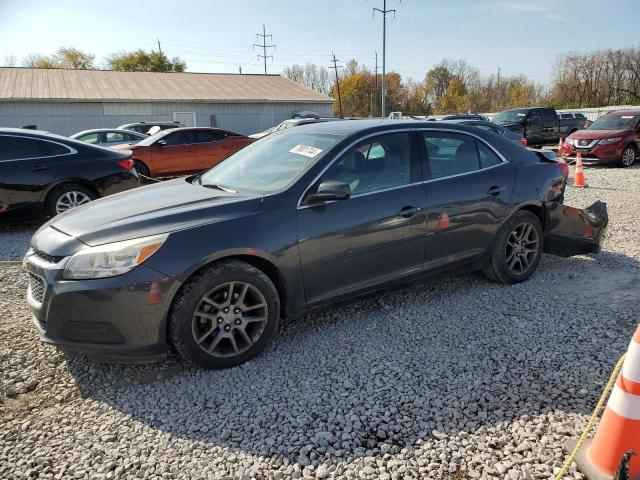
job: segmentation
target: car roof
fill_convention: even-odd
[[[139,122],[135,122],[124,124],[125,125],[147,125],[151,126],[158,125],[180,125],[181,123],[182,122],[174,121],[141,121]]]
[[[631,115],[635,116],[636,115],[640,115],[640,110],[618,110],[609,112],[608,111],[608,115],[616,116]]]
[[[330,122],[318,122],[299,126],[294,129],[300,132],[303,128],[305,132],[345,136],[362,133],[369,131],[381,131],[408,128],[431,129],[442,129],[445,122],[435,122],[423,120],[402,120],[380,119],[361,119]],[[450,122],[446,121],[446,128],[451,128],[462,131],[477,133],[477,129],[455,122]]]
[[[135,135],[145,135],[134,131],[121,128],[99,128],[95,129],[90,129],[78,132],[72,135],[78,136],[92,133],[113,132],[127,133]]]

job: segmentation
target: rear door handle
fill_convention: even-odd
[[[503,186],[492,186],[487,190],[487,194],[494,196],[497,196],[507,188]]]
[[[48,168],[47,166],[43,165],[35,165],[30,168],[30,170],[35,171],[40,171],[47,170]]]
[[[396,214],[399,216],[405,218],[410,218],[421,210],[419,207],[405,206]]]

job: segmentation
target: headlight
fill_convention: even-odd
[[[73,255],[68,261],[63,273],[63,279],[90,279],[110,277],[124,274],[141,264],[159,249],[167,238],[169,234],[163,234],[107,244],[85,249]]]
[[[574,139],[570,138],[567,138],[565,142],[566,143],[572,146],[574,145]]]
[[[613,138],[603,139],[598,142],[601,144],[610,144],[619,142],[622,138],[623,137],[615,137]]]

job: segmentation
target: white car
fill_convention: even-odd
[[[134,144],[148,137],[147,135],[132,131],[121,129],[94,129],[78,132],[69,137],[86,143],[108,147],[126,144]]]

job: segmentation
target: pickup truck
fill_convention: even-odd
[[[558,144],[560,137],[564,138],[574,132],[583,128],[585,123],[585,119],[575,118],[561,119],[554,108],[517,108],[503,111],[493,118],[493,122],[509,130],[522,135],[526,140],[528,146],[538,146],[552,144]]]

